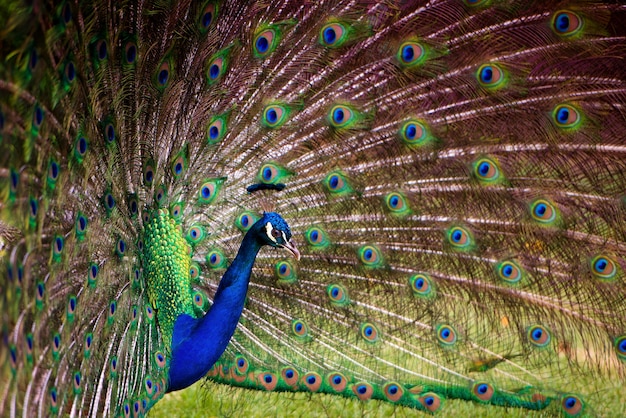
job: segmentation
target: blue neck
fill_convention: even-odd
[[[180,315],[175,322],[172,340],[172,354],[169,372],[169,383],[168,392],[182,389],[194,383],[205,375],[222,354],[234,333],[243,309],[252,269],[256,256],[262,245],[256,238],[257,232],[253,226],[245,236],[236,257],[223,276],[213,300],[213,305],[206,315],[197,319],[185,314]]]

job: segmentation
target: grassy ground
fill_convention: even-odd
[[[393,417],[427,416],[427,414],[408,408],[400,407],[377,401],[362,402],[335,396],[303,393],[272,393],[234,388],[223,385],[208,382],[197,384],[183,391],[167,394],[149,413],[150,418],[179,416],[187,418],[214,417]],[[562,416],[557,405],[551,405],[548,409],[541,411],[528,411],[515,408],[507,408],[487,406],[465,401],[447,400],[438,415],[448,417],[549,417]],[[584,411],[586,416],[626,417],[626,389],[617,380],[614,384],[605,381],[596,393],[598,399],[589,401],[593,408],[589,407]],[[597,383],[592,379],[588,379],[584,384],[593,385]],[[603,403],[600,408],[596,408],[598,400]]]

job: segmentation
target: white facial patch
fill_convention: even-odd
[[[272,224],[269,222],[267,222],[265,226],[266,232],[267,235],[270,240],[276,243],[277,242],[275,238],[274,238],[272,234],[273,228]]]

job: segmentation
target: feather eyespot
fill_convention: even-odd
[[[89,358],[91,350],[91,345],[93,342],[93,335],[90,331],[85,337],[84,353],[85,357],[85,358]]]
[[[55,387],[51,387],[53,388],[50,388],[49,396],[50,402],[50,410],[53,414],[57,413],[59,409],[58,404],[58,397],[57,390]]]
[[[476,398],[477,398],[481,401],[487,401],[491,400],[495,392],[493,386],[487,383],[483,382],[476,382],[472,387],[472,392]]]
[[[334,172],[329,173],[324,180],[324,184],[327,190],[334,195],[341,196],[350,193],[352,190],[345,176],[341,172],[337,171],[332,171]]]
[[[214,199],[216,195],[217,189],[217,184],[212,181],[208,181],[201,185],[199,193],[199,198],[202,203],[211,203]]]
[[[293,283],[297,280],[297,276],[293,265],[288,261],[284,260],[278,262],[275,266],[275,274],[281,283]]]
[[[37,131],[43,122],[44,118],[44,113],[42,108],[38,105],[36,105],[34,109],[32,122],[33,120],[33,128]]]
[[[36,283],[36,306],[38,310],[42,309],[44,304],[45,292],[45,286],[44,282],[40,281]]]
[[[450,245],[454,248],[458,250],[465,251],[471,250],[474,244],[473,236],[469,230],[464,227],[458,226],[453,226],[448,229],[446,233],[447,240]]]
[[[308,243],[315,248],[321,249],[325,248],[329,245],[329,241],[327,236],[325,232],[321,229],[317,227],[311,227],[305,231],[305,238]]]
[[[48,183],[50,187],[53,187],[56,181],[58,180],[60,172],[60,167],[58,163],[54,160],[50,160],[48,166]]]
[[[61,235],[56,235],[53,240],[52,251],[53,261],[57,262],[60,261],[61,257],[64,247],[64,239]]]
[[[131,220],[137,218],[139,211],[139,205],[138,198],[136,194],[132,194],[128,196],[128,209],[130,216]]]
[[[478,181],[484,184],[493,184],[499,182],[501,179],[501,174],[500,169],[496,161],[489,158],[483,157],[473,162],[473,172]]]
[[[32,71],[36,68],[38,61],[38,54],[36,49],[32,48],[30,52],[30,56],[28,62],[29,69]]]
[[[272,162],[269,162],[262,165],[257,175],[257,179],[262,183],[267,184],[277,184],[283,180],[286,176],[290,174],[288,170]]]
[[[436,336],[438,340],[442,345],[446,346],[450,346],[454,345],[457,341],[457,334],[455,330],[449,325],[443,324],[445,325],[439,325],[436,329]]]
[[[166,365],[167,359],[165,355],[162,351],[156,351],[154,354],[154,362],[157,367],[163,369]]]
[[[284,368],[281,372],[281,375],[283,379],[287,385],[292,386],[296,385],[299,379],[299,375],[298,371],[290,367],[286,367],[288,368]]]
[[[429,275],[423,273],[419,273],[414,275],[409,278],[409,285],[414,295],[420,297],[425,298],[434,296],[434,290],[432,281]]]
[[[79,212],[77,215],[75,223],[75,233],[78,240],[80,241],[84,238],[86,231],[88,223],[88,222],[87,218],[83,214]]]
[[[240,355],[235,358],[235,372],[240,375],[245,375],[247,372],[249,368],[249,363],[246,358]]]
[[[330,299],[332,304],[338,307],[342,307],[348,305],[350,302],[348,297],[347,290],[343,286],[336,284],[332,284],[327,287],[327,294]]]
[[[105,40],[98,40],[95,45],[95,49],[96,55],[99,60],[103,60],[107,58],[108,54],[107,48],[107,44]]]
[[[245,232],[249,230],[252,226],[259,218],[251,212],[246,211],[243,212],[236,218],[235,223],[236,226],[240,231]]]
[[[130,41],[126,43],[124,49],[124,59],[126,64],[133,64],[135,61],[137,57],[137,47],[135,43]]]
[[[117,356],[112,356],[110,362],[110,366],[109,370],[110,374],[110,378],[114,379],[117,376],[118,362]]]
[[[388,382],[383,387],[383,392],[386,398],[391,402],[396,402],[402,398],[404,391],[401,385],[395,382]]]
[[[107,142],[107,144],[112,144],[116,139],[116,135],[115,128],[112,123],[107,123],[104,128],[104,135],[105,139]]]
[[[203,311],[208,307],[208,301],[203,293],[199,291],[195,291],[193,295],[193,303],[195,306]]]
[[[166,202],[167,196],[167,191],[164,185],[160,185],[155,189],[154,196],[154,201],[158,206],[159,207],[163,207]]]
[[[265,390],[272,391],[276,386],[278,382],[278,380],[274,374],[270,373],[260,373],[258,376],[258,380]]]
[[[73,384],[74,392],[75,394],[79,394],[81,391],[81,384],[82,380],[81,373],[79,372],[75,372],[73,376]]]
[[[167,60],[161,63],[161,64],[157,70],[156,75],[157,87],[162,88],[166,87],[168,81],[170,77],[170,62]]]
[[[512,260],[504,260],[506,261],[499,262],[496,266],[496,271],[499,277],[506,282],[512,284],[518,283],[523,277],[522,270],[516,262]]]
[[[294,319],[291,324],[291,329],[294,335],[300,340],[305,339],[308,337],[308,327],[305,322],[299,319]]]
[[[148,396],[152,396],[156,387],[155,383],[150,376],[146,376],[144,379],[144,385],[145,391]]]
[[[222,66],[222,59],[218,59],[211,63],[211,64],[209,68],[209,75],[210,79],[214,80],[217,79],[220,74]]]
[[[506,71],[498,64],[491,63],[489,64],[484,64],[480,66],[476,73],[476,77],[480,85],[485,88],[491,90],[496,89],[502,87],[506,82]]]
[[[614,279],[617,275],[618,271],[618,265],[612,258],[607,255],[597,255],[591,259],[590,264],[593,275],[597,278],[603,280],[610,280]]]
[[[322,380],[319,374],[313,372],[309,372],[303,376],[302,381],[309,391],[313,392],[317,392],[320,388],[322,383]]]
[[[88,269],[87,274],[87,280],[88,284],[91,288],[95,288],[96,286],[99,269],[98,265],[94,263],[91,263]]]
[[[181,178],[186,172],[188,166],[188,162],[186,154],[186,150],[182,150],[174,159],[171,164],[171,171],[175,178]]]
[[[109,309],[109,320],[112,320],[117,310],[117,302],[114,300],[110,302]]]
[[[88,149],[88,144],[87,140],[84,136],[80,135],[76,140],[74,146],[74,155],[76,159],[79,163],[82,163]]]
[[[72,18],[72,11],[70,6],[69,3],[65,3],[61,11],[61,16],[64,24],[67,25],[71,22]]]
[[[226,263],[225,257],[221,251],[217,249],[213,249],[208,252],[206,256],[206,260],[210,268],[215,269],[221,268],[225,267]]]
[[[583,20],[580,16],[573,12],[564,10],[560,10],[555,13],[552,18],[552,28],[557,35],[566,37],[573,36],[579,34],[583,26]]]
[[[254,41],[254,53],[256,57],[263,58],[267,56],[274,51],[277,46],[279,38],[276,31],[274,29],[268,28],[259,33],[256,37]]]
[[[561,406],[563,410],[567,416],[578,416],[582,413],[584,406],[583,402],[578,396],[574,395],[564,395],[561,400]]]
[[[217,143],[223,139],[225,135],[226,131],[226,120],[224,116],[213,117],[207,129],[208,135],[207,139],[209,143],[213,144]]]
[[[328,23],[320,30],[319,39],[320,44],[326,47],[333,48],[341,46],[345,41],[347,37],[347,31],[344,25],[340,23]]]
[[[192,263],[190,267],[190,278],[195,281],[196,281],[199,279],[200,275],[201,272],[200,267],[196,262],[192,262]]]
[[[403,203],[402,197],[396,193],[393,193],[388,195],[386,201],[387,199],[388,207],[392,210],[402,210],[404,202]]]
[[[626,361],[626,335],[623,335],[617,338],[616,339],[614,345],[618,358],[623,361]]]
[[[582,118],[580,112],[574,106],[567,104],[561,104],[556,106],[552,114],[553,120],[557,127],[564,129],[573,129],[578,128],[581,124]]]
[[[9,346],[10,361],[12,372],[16,372],[18,365],[17,363],[18,361],[17,346],[16,348],[15,344],[11,343]]]
[[[226,71],[227,63],[225,58],[220,54],[212,59],[209,63],[207,68],[207,75],[208,83],[212,84],[218,81],[223,76]]]
[[[426,48],[419,43],[413,41],[409,41],[402,44],[399,49],[397,55],[397,59],[401,66],[410,68],[418,66],[424,63],[427,57]]]
[[[427,410],[431,412],[436,412],[441,406],[441,398],[436,394],[432,392],[427,392],[418,398],[418,400],[423,407]]]
[[[281,126],[286,122],[288,114],[288,109],[284,106],[276,104],[266,106],[263,112],[262,123],[265,127],[273,129],[277,128]]]
[[[70,83],[74,81],[76,75],[76,71],[74,63],[70,60],[65,66],[64,74],[66,81]]]
[[[343,180],[339,175],[335,174],[329,177],[328,181],[328,185],[331,190],[335,190],[340,189],[343,185]]]
[[[335,392],[340,393],[344,391],[347,385],[347,379],[340,373],[333,373],[329,375],[327,379],[328,383]]]
[[[61,338],[59,332],[55,333],[52,340],[53,344],[53,350],[54,350],[58,352],[60,350],[61,346]]]
[[[364,401],[364,400],[368,400],[372,397],[373,393],[373,389],[371,385],[367,383],[361,382],[352,386],[353,393],[361,400]]]
[[[549,344],[551,340],[551,336],[548,330],[544,326],[536,325],[529,328],[527,332],[527,336],[530,343],[537,347],[541,348],[545,347]]]
[[[70,295],[68,299],[68,301],[66,311],[66,319],[70,322],[72,322],[77,308],[77,300],[76,296],[72,295]]]
[[[152,185],[154,178],[155,170],[155,166],[153,160],[149,160],[145,162],[143,169],[143,177],[144,185],[148,186]]]
[[[150,323],[154,318],[154,310],[151,305],[147,304],[144,307],[144,312],[145,310],[146,317]]]
[[[380,334],[376,326],[372,323],[368,322],[361,324],[360,331],[361,336],[366,342],[370,343],[374,343],[379,342]]]
[[[200,14],[199,22],[200,28],[203,32],[207,31],[213,22],[216,14],[216,5],[213,3],[207,3]]]
[[[386,208],[393,214],[398,216],[402,216],[409,215],[410,211],[406,197],[400,193],[396,192],[393,192],[388,194],[385,198]]]
[[[431,144],[434,142],[434,138],[431,134],[429,126],[423,121],[415,119],[411,119],[403,123],[398,133],[398,135],[402,142],[411,147],[420,148]]]
[[[555,223],[558,219],[559,213],[555,205],[545,199],[540,198],[533,201],[530,205],[530,211],[532,219],[541,224],[547,225]]]
[[[36,222],[36,218],[38,213],[38,209],[39,207],[38,202],[35,198],[31,197],[30,199],[29,197],[29,217],[31,221],[31,224],[34,224]]]
[[[9,173],[10,179],[10,191],[12,194],[16,193],[19,183],[20,178],[20,174],[12,168],[11,168]]]
[[[366,245],[361,247],[358,252],[360,261],[367,267],[379,267],[382,263],[382,256],[380,250],[376,247],[372,245]]]
[[[330,110],[328,117],[329,122],[333,128],[345,128],[349,126],[355,119],[355,112],[349,107],[345,105],[334,105]]]
[[[202,241],[205,237],[206,234],[204,229],[201,225],[197,224],[195,224],[190,227],[187,233],[187,241],[192,245],[196,245]]]
[[[117,254],[120,258],[124,256],[126,252],[126,247],[127,249],[126,243],[122,238],[118,239],[115,249],[115,250]]]

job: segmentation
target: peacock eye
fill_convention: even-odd
[[[275,238],[277,238],[281,236],[281,232],[279,230],[275,229],[273,229],[272,232],[272,236]]]

